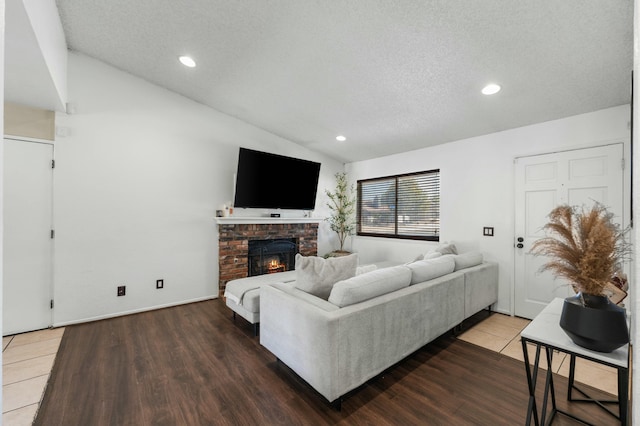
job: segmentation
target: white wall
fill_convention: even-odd
[[[316,153],[85,56],[69,53],[69,98],[77,111],[72,115],[58,114],[55,146],[54,219],[56,231],[54,269],[55,325],[93,319],[216,296],[218,291],[217,227],[214,221],[215,210],[233,197],[232,190],[239,146],[322,162],[317,208],[313,217],[326,217],[324,188],[334,188],[334,173],[343,170],[343,164]],[[319,237],[319,253],[330,251],[333,237],[322,222]],[[126,297],[116,297],[117,285],[127,285]],[[164,290],[155,290],[155,279],[164,279]]]
[[[640,206],[640,177],[638,171],[640,171],[640,153],[638,148],[640,141],[639,134],[640,118],[640,86],[637,79],[640,74],[640,26],[640,1],[634,0],[634,71],[633,116],[633,141],[634,149],[632,162],[635,172],[633,178],[633,183],[634,227],[633,238],[635,250],[634,260],[638,258],[637,242],[640,241],[640,231],[638,210]],[[640,291],[637,291],[637,284],[640,279],[640,269],[635,261],[633,265],[633,273],[629,282],[635,287],[631,293],[633,297],[630,303],[630,308],[632,313],[630,332],[633,348],[637,347],[640,336],[639,322],[637,316],[637,307],[640,302]],[[631,424],[639,424],[640,420],[640,377],[638,370],[640,366],[640,356],[633,354],[632,361],[632,389],[631,400],[637,402],[631,406]]]
[[[43,57],[50,74],[52,83],[56,90],[63,106],[67,103],[67,52],[65,34],[59,17],[55,0],[22,0]]]
[[[485,259],[499,262],[500,267],[499,298],[497,310],[512,314],[514,221],[514,158],[523,156],[622,141],[628,158],[630,106],[621,106],[600,111],[505,131],[396,155],[348,164],[346,168],[352,181],[369,178],[434,169],[441,169],[441,241],[454,241],[460,251],[478,250],[484,253]],[[388,259],[405,262],[424,252],[436,243],[353,236],[352,248],[360,254],[361,261],[366,262]],[[482,237],[483,226],[494,226],[494,237]],[[629,211],[628,205],[629,195],[627,175],[625,185],[625,212]]]
[[[4,97],[4,64],[5,18],[5,0],[0,0],[0,96]],[[3,157],[3,145],[0,145],[0,241],[3,241],[3,167],[4,162]],[[0,246],[0,290],[3,288],[3,251],[1,243]],[[0,329],[2,331],[3,305],[3,291],[0,291]],[[0,412],[3,412],[2,407],[2,386],[0,386]],[[0,105],[0,116],[4,117],[4,101]],[[4,135],[4,123],[0,119],[0,134]],[[1,368],[0,371],[0,384],[4,383]],[[2,364],[2,352],[0,352],[0,364]]]
[[[63,30],[55,0],[11,0],[6,6],[7,22],[5,44],[5,87],[4,100],[47,110],[64,111],[67,100],[67,49]]]

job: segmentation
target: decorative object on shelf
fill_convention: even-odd
[[[355,211],[356,199],[354,195],[354,186],[348,184],[347,174],[343,172],[335,173],[336,183],[335,191],[324,190],[326,194],[329,198],[328,207],[331,211],[331,215],[326,219],[329,223],[331,230],[337,233],[340,245],[339,250],[329,253],[327,257],[334,257],[343,253],[350,253],[344,250],[344,244],[347,237],[352,234],[355,229],[355,220],[354,215]]]
[[[565,299],[559,325],[577,345],[600,352],[610,352],[629,342],[628,328],[626,318],[625,309],[611,302],[606,293],[611,284],[615,284],[615,277],[619,275],[624,261],[628,260],[631,252],[630,244],[624,239],[628,229],[623,229],[613,220],[614,215],[598,202],[590,208],[562,205],[553,209],[549,215],[549,222],[542,228],[549,233],[545,237],[538,240],[532,245],[531,254],[551,257],[549,261],[541,267],[541,271],[548,270],[556,277],[567,279],[577,295]]]
[[[233,205],[229,200],[224,206],[224,216],[227,217],[233,215]]]
[[[610,283],[608,283],[604,290],[604,294],[609,297],[610,301],[618,305],[625,306],[621,302],[627,297],[628,285],[627,275],[621,272],[615,275],[612,279]]]

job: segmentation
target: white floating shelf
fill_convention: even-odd
[[[231,217],[217,217],[215,219],[218,224],[284,224],[307,223],[320,223],[324,219],[318,218],[283,217],[237,217],[233,216]]]

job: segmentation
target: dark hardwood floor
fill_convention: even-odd
[[[235,323],[222,300],[214,300],[68,327],[65,332],[35,425],[325,425],[524,425],[528,395],[523,363],[446,335],[424,347],[346,397],[339,412],[258,343],[250,324],[239,318]],[[566,379],[558,376],[556,382],[559,405],[600,425],[616,424],[616,420],[593,407],[575,404],[568,409],[565,402]],[[576,424],[569,419],[558,417],[555,424]],[[481,313],[471,321],[481,320],[486,313]]]

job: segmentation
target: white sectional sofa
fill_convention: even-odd
[[[498,301],[498,264],[489,262],[477,263],[477,256],[451,255],[432,262],[426,261],[380,269],[339,282],[334,285],[327,301],[299,289],[295,282],[274,284],[262,287],[260,291],[260,343],[294,371],[329,401],[339,406],[342,397],[436,338],[460,324],[463,320]]]

